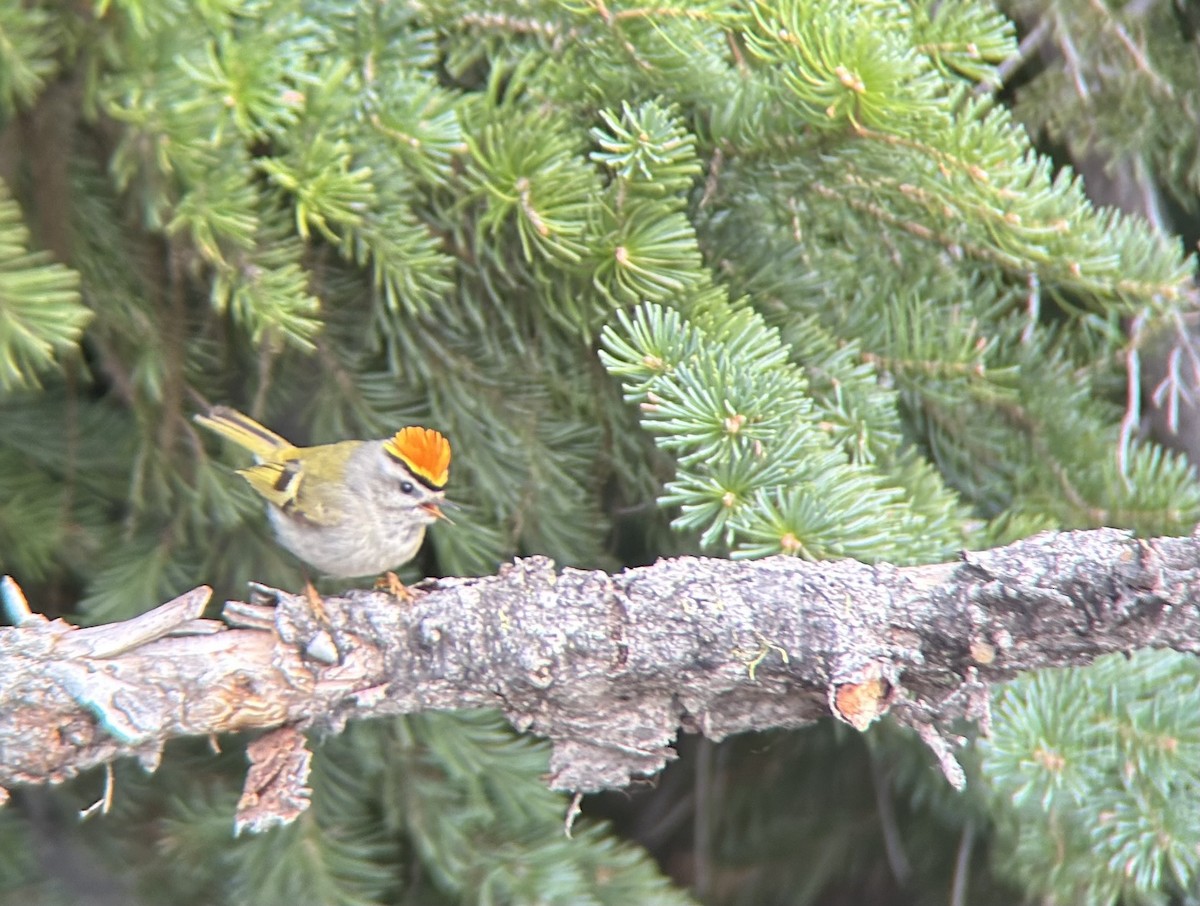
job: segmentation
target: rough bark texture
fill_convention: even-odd
[[[1022,670],[1086,663],[1102,654],[1151,646],[1196,652],[1200,645],[1200,538],[1139,540],[1114,529],[1037,536],[1001,549],[963,554],[959,562],[919,567],[870,566],[851,561],[808,563],[784,557],[745,562],[684,557],[615,575],[567,569],[559,573],[545,558],[521,560],[488,578],[440,580],[408,606],[382,593],[360,592],[323,600],[324,619],[305,597],[259,588],[250,603],[228,602],[222,624],[197,619],[208,593],[201,588],[127,624],[80,630],[27,613],[10,583],[6,596],[16,627],[0,630],[0,785],[52,782],[126,754],[153,768],[166,739],[176,736],[281,726],[256,749],[241,821],[255,827],[291,817],[304,807],[307,760],[294,726],[341,727],[347,719],[447,708],[499,707],[516,726],[552,740],[552,785],[574,791],[619,786],[664,766],[679,728],[717,738],[745,730],[795,726],[832,714],[861,729],[886,712],[920,731],[953,782],[962,782],[946,728],[958,717],[986,720],[989,686]]]

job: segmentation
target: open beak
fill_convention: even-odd
[[[441,509],[444,507],[453,509],[457,508],[457,504],[451,501],[442,501],[438,502],[421,503],[419,507],[436,519],[444,520],[453,525],[453,520]]]

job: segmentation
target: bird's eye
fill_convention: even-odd
[[[414,485],[406,480],[401,482],[399,486],[402,493],[408,494],[412,494],[415,489]]]

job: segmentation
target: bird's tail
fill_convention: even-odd
[[[229,407],[218,406],[213,408],[207,413],[196,414],[193,419],[199,424],[213,431],[252,453],[261,459],[275,458],[282,451],[293,448],[293,444],[242,413]]]

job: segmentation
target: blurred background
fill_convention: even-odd
[[[240,599],[249,580],[299,589],[303,570],[271,537],[260,502],[233,472],[247,457],[197,430],[190,417],[214,403],[236,406],[299,444],[385,436],[410,422],[439,428],[455,446],[449,496],[461,505],[453,525],[439,524],[403,577],[490,574],[515,555],[548,554],[560,565],[616,570],[684,553],[926,563],[1051,529],[1121,526],[1146,536],[1189,533],[1198,519],[1194,246],[1200,234],[1200,11],[1187,0],[891,0],[625,4],[596,2],[28,2],[0,0],[0,570],[19,580],[36,611],[89,624],[128,618],[201,583]],[[118,763],[112,811],[78,821],[105,786],[100,772],[55,789],[20,789],[0,815],[0,902],[28,904],[510,904],[1193,903],[1200,899],[1200,683],[1193,657],[1147,652],[1081,669],[1021,678],[997,693],[992,738],[964,726],[967,792],[953,792],[920,742],[885,721],[864,735],[833,723],[717,741],[681,737],[678,760],[658,777],[586,800],[572,840],[562,834],[569,800],[544,788],[548,750],[489,713],[427,714],[354,725],[337,738],[314,739],[313,807],[293,825],[250,838],[231,835],[246,738],[174,741],[155,775]]]

